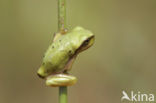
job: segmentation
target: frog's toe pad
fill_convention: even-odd
[[[64,86],[70,86],[74,85],[77,81],[77,78],[74,76],[67,74],[57,74],[52,76],[51,76],[47,78],[46,83],[47,86],[57,87]]]

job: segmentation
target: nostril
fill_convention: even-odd
[[[43,79],[46,78],[38,73],[36,74],[41,78]]]

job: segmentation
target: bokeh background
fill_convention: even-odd
[[[69,103],[121,103],[122,91],[124,90],[130,94],[130,91],[145,93],[152,93],[156,95],[156,21],[156,0],[67,0],[67,20],[68,28],[70,29],[78,25],[82,26],[93,31],[96,36],[96,41],[93,47],[79,55],[70,73],[78,77],[78,83],[74,86],[68,88],[68,97]],[[39,78],[36,74],[36,72],[42,61],[42,56],[52,40],[53,33],[57,31],[57,0],[0,0],[0,103],[58,103],[58,88],[45,87],[45,81]],[[124,103],[128,103],[126,100]]]

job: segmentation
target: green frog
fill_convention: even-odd
[[[48,78],[47,85],[49,85],[53,84],[53,80],[55,80],[57,82],[58,79],[58,85],[64,85],[66,84],[64,83],[68,81],[67,85],[68,84],[76,83],[73,81],[77,79],[75,77],[68,74],[68,72],[71,68],[78,54],[83,51],[87,49],[93,45],[94,41],[94,34],[88,30],[85,29],[81,27],[77,27],[72,30],[71,31],[64,34],[58,33],[56,33],[52,43],[49,47],[44,55],[42,64],[39,69],[37,73],[41,78]],[[66,78],[67,81],[65,81]],[[64,82],[63,80],[64,79]]]

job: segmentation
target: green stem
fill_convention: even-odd
[[[66,0],[58,0],[58,31],[61,31],[65,29],[66,27]]]
[[[66,2],[65,1],[67,0],[58,0],[58,31],[62,32],[63,31],[65,30],[66,26]],[[65,87],[59,87],[59,103],[67,103],[67,86],[63,86]]]
[[[65,86],[63,87],[59,87],[59,103],[67,103],[67,87]]]

